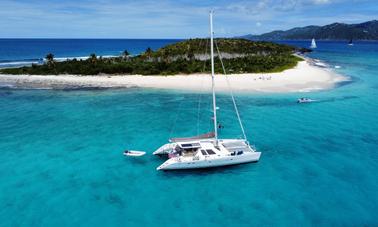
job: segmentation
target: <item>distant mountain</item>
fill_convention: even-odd
[[[280,30],[270,32],[259,35],[248,35],[241,37],[254,40],[291,40],[310,39],[314,38],[320,40],[347,40],[351,39],[358,40],[378,40],[378,20],[370,21],[358,24],[353,24],[335,23],[323,26],[313,26],[299,27],[284,31]]]

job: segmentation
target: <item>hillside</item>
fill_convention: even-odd
[[[248,35],[242,37],[244,38],[255,40],[291,40],[310,39],[314,38],[320,40],[348,40],[352,39],[357,40],[378,40],[378,20],[370,21],[358,24],[353,24],[335,23],[323,26],[310,26],[294,28],[289,30],[283,31],[274,31],[260,35]]]
[[[209,51],[210,47],[208,39],[192,39],[167,46],[154,51],[149,48],[142,54],[135,56],[130,56],[126,50],[123,56],[108,58],[97,57],[94,53],[86,60],[80,60],[74,59],[61,62],[57,62],[53,59],[53,55],[49,54],[46,58],[47,59],[43,65],[33,65],[29,67],[11,68],[0,70],[0,73],[7,74],[31,74],[38,75],[61,74],[89,75],[106,74],[120,74],[163,75],[187,74],[196,73],[205,73],[210,72],[210,60]],[[269,42],[255,42],[244,39],[216,39],[215,42],[219,48],[224,61],[225,66],[228,72],[237,73],[268,72],[278,72],[295,66],[300,59],[294,56],[292,52],[305,50],[298,50],[291,46],[277,44]],[[215,59],[215,66],[216,72],[221,73],[222,68],[218,56]]]

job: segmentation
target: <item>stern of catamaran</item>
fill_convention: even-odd
[[[165,155],[173,152],[176,145],[175,143],[169,143],[165,144],[159,148],[155,151],[154,150],[153,155]]]

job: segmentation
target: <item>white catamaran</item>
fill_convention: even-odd
[[[206,168],[232,165],[252,162],[256,162],[259,160],[261,153],[252,148],[247,140],[234,97],[231,90],[231,95],[234,106],[244,138],[245,139],[219,139],[218,136],[217,111],[214,78],[214,48],[213,31],[212,12],[210,12],[210,35],[211,63],[213,115],[214,132],[212,132],[198,136],[186,138],[171,138],[168,143],[162,146],[153,153],[155,155],[168,155],[169,159],[157,168],[157,170],[170,170],[185,169]]]

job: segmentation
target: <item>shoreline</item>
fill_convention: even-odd
[[[143,88],[170,89],[188,91],[206,91],[211,89],[211,76],[207,74],[175,75],[169,76],[152,76],[130,75],[95,75],[91,76],[69,75],[14,75],[0,74],[0,83],[3,87],[29,89],[67,89],[110,88]],[[313,63],[313,59],[304,58],[304,61],[299,62],[296,67],[277,73],[260,73],[230,74],[228,78],[230,84],[233,90],[237,92],[264,92],[273,93],[296,92],[306,92],[332,89],[340,83],[350,81],[350,78],[340,75],[328,68],[320,67]],[[228,84],[225,76],[217,74],[215,78],[216,88],[217,92],[228,91]]]

